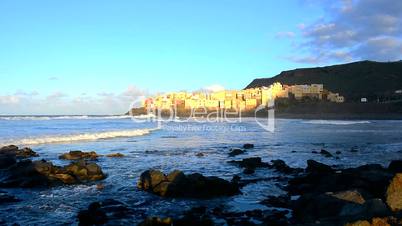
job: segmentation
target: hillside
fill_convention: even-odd
[[[358,100],[362,97],[366,97],[370,99],[375,99],[387,96],[393,95],[396,90],[402,90],[402,61],[392,62],[383,62],[362,61],[351,63],[331,66],[311,68],[304,68],[281,72],[280,74],[271,78],[266,78],[256,79],[249,84],[246,88],[252,88],[256,87],[267,86],[275,82],[291,85],[298,84],[314,84],[312,83],[324,84],[325,88],[333,92],[339,92],[340,94],[345,96],[348,101]]]

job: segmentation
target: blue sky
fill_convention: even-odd
[[[0,75],[2,87],[0,91],[0,114],[115,114],[123,110],[131,97],[140,93],[150,93],[183,90],[194,90],[217,84],[229,89],[242,89],[256,77],[270,77],[282,71],[299,67],[315,66],[369,58],[376,60],[392,60],[400,58],[400,54],[377,59],[378,54],[372,54],[385,41],[388,46],[400,48],[400,23],[388,25],[396,27],[396,31],[378,31],[370,36],[365,31],[364,24],[358,24],[363,29],[356,34],[341,24],[354,14],[363,14],[359,4],[373,5],[376,0],[347,1],[289,0],[279,1],[257,0],[204,0],[200,1],[180,0],[151,0],[147,1],[127,0],[108,1],[92,0],[87,1],[1,0],[0,5]],[[391,8],[377,7],[380,15],[395,17],[400,21],[400,14]],[[365,37],[367,47],[361,45],[357,37]],[[95,101],[100,104],[96,108],[88,104]],[[392,24],[392,18],[387,17],[384,21]],[[352,40],[341,40],[348,36]]]

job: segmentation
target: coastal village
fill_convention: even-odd
[[[325,89],[324,88],[323,84],[299,85],[283,85],[280,83],[275,83],[267,87],[256,88],[241,90],[225,90],[213,92],[195,92],[191,93],[187,92],[173,92],[145,99],[143,107],[147,109],[160,109],[165,110],[174,108],[183,109],[193,109],[202,108],[210,110],[223,109],[233,109],[242,111],[253,110],[260,106],[266,106],[269,102],[278,98],[301,100],[305,99],[338,103],[343,103],[346,99],[338,93],[333,93]]]

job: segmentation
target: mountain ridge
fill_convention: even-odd
[[[402,90],[402,61],[386,62],[367,61],[362,61],[319,67],[301,68],[285,71],[271,78],[258,78],[253,80],[246,88],[251,88],[267,86],[275,82],[279,82],[286,85],[305,84],[315,84],[313,83],[324,84],[324,88],[333,92],[337,92],[344,96],[350,101],[356,101],[363,97],[374,99],[395,94],[395,90]]]

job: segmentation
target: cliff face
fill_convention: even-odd
[[[357,100],[362,97],[375,98],[379,96],[385,96],[392,95],[397,90],[402,90],[402,61],[392,62],[384,62],[363,61],[346,64],[322,67],[297,69],[288,71],[283,71],[278,75],[271,78],[266,78],[256,79],[249,84],[246,88],[252,88],[264,86],[268,86],[274,82],[278,82],[289,85],[300,84],[314,84],[312,83],[324,84],[325,89],[327,89],[333,92],[337,92],[346,97],[347,100]]]

